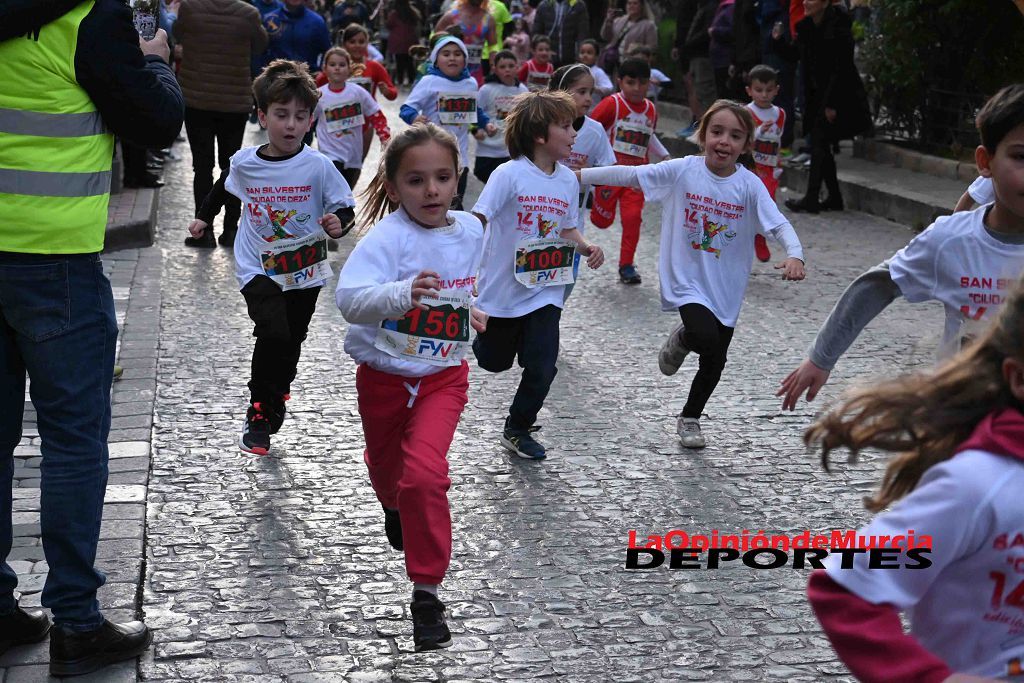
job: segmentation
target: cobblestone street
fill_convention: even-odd
[[[362,436],[355,401],[354,365],[341,349],[346,325],[333,303],[333,288],[322,291],[284,425],[268,458],[238,452],[251,350],[251,325],[235,283],[231,250],[192,250],[181,244],[193,212],[189,147],[178,145],[184,159],[168,166],[159,219],[153,270],[135,276],[158,284],[162,300],[146,528],[142,610],[156,643],[139,665],[144,680],[431,681],[548,679],[570,681],[731,680],[848,680],[804,600],[806,570],[751,570],[737,563],[726,569],[625,571],[627,531],[663,534],[669,530],[778,533],[853,528],[867,518],[859,499],[876,485],[882,465],[875,457],[828,475],[802,445],[801,434],[817,410],[857,377],[883,376],[931,361],[941,325],[941,308],[897,303],[874,323],[840,364],[818,402],[783,416],[773,394],[780,379],[798,363],[836,297],[854,276],[898,249],[912,236],[907,228],[857,213],[793,218],[807,255],[808,280],[784,283],[769,264],[756,264],[726,370],[703,421],[709,448],[691,452],[679,446],[673,425],[694,370],[690,360],[673,379],[658,374],[656,352],[677,319],[660,311],[656,270],[659,206],[647,207],[638,263],[645,279],[641,287],[622,287],[615,276],[619,229],[589,231],[610,257],[603,270],[586,272],[564,311],[558,376],[539,422],[551,456],[542,464],[512,459],[496,441],[519,374],[489,375],[472,364],[470,400],[450,454],[454,532],[453,564],[442,590],[456,644],[442,653],[413,654],[408,609],[410,589],[401,557],[385,543],[381,512],[362,464]],[[354,244],[348,236],[332,256],[335,273]],[[368,183],[377,155],[376,142],[359,187]],[[250,125],[247,143],[259,135]]]

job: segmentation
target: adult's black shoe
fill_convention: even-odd
[[[40,611],[29,612],[16,605],[15,611],[9,615],[0,616],[0,654],[7,651],[12,646],[39,642],[44,639],[49,632],[51,627],[50,620],[44,612]]]
[[[142,622],[136,621],[117,624],[104,619],[103,625],[91,631],[80,632],[57,626],[52,630],[50,644],[50,673],[54,676],[72,676],[86,674],[100,669],[112,663],[136,657],[146,650],[152,642],[152,634]]]
[[[820,203],[820,211],[844,211],[845,207],[844,202],[841,196],[838,197],[828,196],[825,200]]]
[[[186,246],[204,248],[215,248],[217,243],[214,237],[213,228],[207,228],[199,238],[190,236],[185,238],[184,242]]]
[[[156,188],[164,186],[164,182],[152,173],[146,172],[140,176],[132,178],[125,178],[123,185],[128,188]]]
[[[786,199],[784,203],[786,207],[795,212],[804,212],[814,214],[820,213],[821,207],[818,202],[812,202],[805,199]]]

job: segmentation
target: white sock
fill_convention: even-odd
[[[439,596],[437,590],[439,585],[434,584],[414,583],[414,591],[423,591],[431,594],[435,597]]]

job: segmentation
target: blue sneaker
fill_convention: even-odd
[[[641,284],[642,280],[640,275],[635,265],[629,264],[624,266],[620,266],[619,269],[620,281],[624,284],[630,285]]]
[[[546,449],[530,435],[540,430],[540,426],[532,426],[526,429],[513,429],[508,426],[508,419],[507,417],[500,441],[502,445],[523,459],[542,460],[546,458]]]
[[[696,133],[699,127],[699,122],[695,120],[687,127],[679,130],[676,135],[681,138],[688,138]]]

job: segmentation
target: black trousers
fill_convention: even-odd
[[[395,54],[395,81],[396,85],[407,84],[411,84],[415,81],[416,75],[416,70],[415,63],[411,55],[406,54]]]
[[[822,115],[821,121],[815,121],[810,131],[811,153],[811,162],[807,190],[805,197],[808,202],[818,202],[822,182],[828,191],[828,196],[834,199],[840,198],[841,194],[837,178],[837,170],[832,148],[833,141],[829,131],[829,125]]]
[[[241,148],[248,114],[211,111],[185,107],[185,124],[192,156],[194,198],[197,212],[214,183],[213,171],[215,159],[222,170],[228,168],[230,157]],[[225,230],[236,230],[241,214],[240,200],[230,195],[225,204],[225,215],[224,224]]]
[[[290,393],[290,384],[294,380],[302,343],[306,338],[310,321],[315,309],[320,287],[284,291],[269,277],[261,275],[251,280],[242,290],[250,317],[255,324],[253,334],[256,339],[253,352],[249,386],[252,404],[261,403],[268,406],[277,407],[282,405],[284,395]]]
[[[474,176],[484,183],[488,181],[490,176],[498,166],[510,160],[510,157],[501,158],[477,156],[475,160],[473,172]]]
[[[333,164],[345,179],[351,190],[354,190],[359,178],[361,174],[361,168],[346,168],[343,162],[339,161],[333,161]]]
[[[718,383],[727,360],[727,354],[735,328],[724,326],[708,308],[700,304],[687,304],[678,308],[684,327],[683,344],[693,353],[699,354],[699,364],[698,371],[693,379],[687,401],[682,412],[683,417],[699,418]]]
[[[492,372],[500,372],[510,369],[515,359],[523,370],[519,386],[509,410],[508,427],[512,429],[525,429],[533,426],[557,372],[556,364],[559,345],[559,326],[561,309],[553,305],[547,305],[523,316],[512,318],[502,318],[492,317],[488,319],[486,332],[478,335],[473,344],[473,350],[480,368]]]
[[[468,181],[468,167],[461,169],[458,182],[456,195],[452,201],[451,210],[463,211],[463,201]]]

